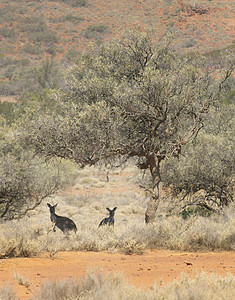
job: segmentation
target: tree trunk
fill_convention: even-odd
[[[145,214],[145,222],[146,224],[155,222],[156,214],[160,200],[162,188],[162,184],[160,172],[160,163],[162,159],[155,156],[155,154],[152,154],[147,157],[152,178],[152,186],[150,199],[147,205],[147,208]]]

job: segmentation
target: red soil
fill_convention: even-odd
[[[191,42],[188,46],[183,45],[184,51],[210,51],[226,47],[233,43],[235,36],[235,28],[234,24],[235,8],[234,0],[215,0],[211,1],[199,0],[196,1],[196,9],[193,4],[195,1],[185,0],[159,1],[153,1],[135,0],[131,1],[121,0],[98,0],[96,1],[88,1],[88,5],[80,7],[73,7],[67,3],[62,1],[43,1],[39,4],[38,1],[27,1],[19,3],[8,1],[4,4],[0,4],[0,9],[7,8],[6,13],[11,14],[0,27],[14,30],[16,34],[15,38],[2,37],[2,42],[5,55],[18,59],[27,58],[34,61],[36,56],[25,53],[23,49],[27,42],[33,43],[30,39],[27,33],[19,31],[21,25],[26,17],[41,17],[50,29],[58,36],[59,40],[54,44],[60,48],[56,52],[57,59],[60,59],[72,49],[80,50],[85,48],[92,41],[84,36],[84,33],[89,26],[102,24],[107,27],[107,31],[101,34],[102,40],[108,40],[119,35],[121,30],[131,28],[136,25],[142,28],[152,27],[156,32],[157,38],[167,31],[165,30],[171,29],[176,30],[179,35],[179,49],[183,44]],[[60,17],[71,16],[81,17],[80,21],[61,20]],[[43,42],[34,44],[40,45],[45,53],[47,53],[47,45]],[[17,14],[21,8],[21,15]]]
[[[4,259],[0,261],[0,286],[7,284],[16,290],[20,300],[28,299],[37,293],[42,283],[51,280],[61,280],[71,278],[78,279],[82,276],[86,275],[87,270],[102,270],[105,272],[121,272],[127,279],[129,283],[141,288],[149,288],[155,283],[161,285],[174,280],[182,273],[187,273],[193,276],[200,272],[204,271],[209,273],[212,272],[219,275],[224,275],[228,273],[235,275],[235,252],[207,253],[183,253],[170,251],[154,250],[148,250],[142,255],[135,255],[113,254],[97,252],[61,252],[56,254],[53,259],[49,257],[49,254],[45,254],[38,258],[22,258]],[[30,285],[29,289],[19,284],[14,278],[15,274],[29,281]]]

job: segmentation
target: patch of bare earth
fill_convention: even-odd
[[[0,102],[7,102],[16,103],[18,101],[17,98],[18,97],[12,96],[0,96]]]
[[[148,250],[142,255],[134,255],[114,254],[98,252],[61,252],[56,254],[53,259],[49,257],[49,254],[45,254],[38,258],[21,258],[5,259],[0,261],[0,285],[2,286],[6,284],[15,289],[20,299],[28,299],[37,294],[41,284],[49,280],[61,280],[71,278],[79,280],[80,277],[86,275],[87,270],[102,270],[105,272],[121,272],[127,279],[129,283],[137,287],[147,289],[151,287],[154,283],[162,285],[172,281],[178,277],[182,273],[187,273],[193,276],[200,272],[204,271],[209,273],[212,272],[219,275],[224,275],[228,273],[235,275],[235,252],[207,253],[183,253],[170,251],[156,250]],[[29,289],[19,284],[14,278],[16,274],[29,281],[30,285]]]

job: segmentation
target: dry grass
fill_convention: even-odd
[[[95,273],[89,272],[87,277],[82,279],[77,283],[73,281],[47,282],[41,289],[39,295],[35,298],[38,300],[50,299],[51,300],[79,299],[88,300],[97,299],[106,300],[110,299],[117,300],[121,299],[126,300],[130,299],[141,300],[164,299],[164,300],[181,299],[187,300],[191,299],[204,299],[202,300],[212,299],[216,300],[223,299],[234,299],[235,295],[235,277],[228,274],[227,276],[223,277],[212,274],[201,273],[192,279],[187,275],[183,275],[172,283],[162,287],[154,286],[148,291],[139,290],[129,284],[121,274],[115,274],[111,273],[106,275],[101,272]]]
[[[122,299],[123,300],[145,300],[162,299],[166,300],[181,299],[187,300],[198,299],[208,300],[233,299],[235,298],[235,277],[229,274],[223,277],[213,274],[201,273],[192,278],[189,275],[183,274],[173,282],[169,284],[160,287],[155,284],[150,290],[144,290],[138,289],[128,283],[121,273],[107,273],[105,274],[101,271],[90,271],[86,277],[81,279],[77,282],[71,279],[61,281],[49,282],[44,283],[40,290],[38,295],[33,297],[32,300],[43,300],[47,299],[54,300],[66,300],[73,299],[94,300],[92,299],[109,300],[109,299],[116,300]],[[13,290],[9,287],[0,288],[0,300],[18,300]]]
[[[160,212],[155,224],[146,226],[144,222],[144,214],[147,201],[142,191],[134,184],[131,175],[134,171],[130,167],[122,171],[120,170],[114,172],[110,171],[109,182],[107,181],[105,172],[97,168],[86,168],[80,171],[78,179],[74,187],[51,198],[44,201],[36,210],[29,213],[29,215],[20,220],[2,223],[0,230],[0,257],[23,257],[36,256],[43,252],[50,252],[52,257],[56,252],[76,250],[89,251],[103,251],[129,253],[141,253],[146,249],[153,248],[186,251],[200,251],[235,250],[235,214],[234,207],[230,207],[224,215],[208,217],[192,217],[184,220],[179,216],[173,215],[167,216]],[[58,203],[56,214],[72,218],[78,228],[77,234],[71,233],[68,237],[58,229],[53,233],[48,208],[45,202]],[[98,228],[99,223],[107,214],[106,207],[118,207],[115,216],[115,228],[106,226]]]
[[[17,297],[15,292],[13,291],[11,287],[7,286],[3,287],[1,287],[0,290],[0,299],[3,300],[18,300],[18,297]]]

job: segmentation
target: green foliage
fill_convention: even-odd
[[[32,15],[28,15],[30,16],[24,17],[21,20],[21,22],[19,27],[19,31],[24,32],[30,33],[34,32],[38,32],[45,31],[47,28],[47,26],[42,16]]]
[[[59,67],[52,58],[50,58],[46,57],[48,58],[44,61],[43,61],[41,66],[37,68],[35,68],[34,73],[35,78],[40,87],[41,88],[45,89],[48,88],[52,89],[57,88],[60,86],[62,74],[61,75]]]
[[[25,43],[22,50],[26,53],[33,55],[38,55],[42,54],[42,50],[39,45],[37,45],[30,43]]]
[[[58,161],[47,163],[41,158],[39,156],[35,156],[32,152],[23,149],[15,142],[14,133],[11,128],[5,125],[1,128],[0,137],[1,141],[0,154],[0,218],[9,219],[20,218],[29,211],[34,209],[40,204],[43,199],[56,191],[65,184],[67,180],[63,175],[63,169]]]
[[[80,7],[87,6],[89,2],[87,1],[89,0],[68,0],[68,3],[73,7]]]
[[[46,89],[44,89],[38,92],[28,91],[27,91],[21,95],[17,110],[15,110],[17,114],[16,117],[17,119],[25,113],[25,111],[32,109],[33,110],[44,112],[59,112],[60,108],[59,109],[58,104],[55,100],[52,95],[53,91]]]
[[[89,0],[52,0],[55,2],[63,2],[70,5],[70,6],[74,7],[74,8],[87,6],[89,2]]]
[[[58,104],[52,96],[52,91],[48,89],[43,89],[38,92],[29,91],[25,91],[19,98],[17,102],[7,102],[9,101],[0,102],[0,114],[6,121],[9,126],[18,120],[18,119],[23,117],[26,111],[31,109],[33,110],[40,111],[40,113],[45,112],[59,112],[60,110]]]
[[[44,30],[36,32],[29,34],[29,40],[33,41],[34,42],[48,44],[58,43],[59,39],[55,32],[51,31],[53,30],[47,29],[49,30]]]
[[[188,48],[195,47],[197,45],[197,41],[193,38],[188,38],[182,45],[183,48]]]
[[[225,103],[230,104],[231,104],[235,105],[235,90],[233,90],[229,92],[228,93],[225,99]]]
[[[1,7],[0,14],[0,23],[5,25],[7,22],[11,22],[16,20],[17,18],[17,13],[16,15],[17,9],[17,7],[13,6],[8,3],[5,3],[5,6],[4,3]]]
[[[7,27],[9,26],[5,26],[0,28],[0,33],[3,37],[8,38],[14,38],[16,37],[16,33],[14,29],[12,28]]]
[[[4,155],[0,160],[1,187],[0,190],[0,218],[10,219],[22,217],[28,210],[33,209],[38,205],[39,205],[42,199],[55,191],[59,188],[59,183],[56,172],[53,175],[49,167],[43,164],[43,161],[38,158],[34,158],[27,150],[24,154],[21,150],[21,153]]]
[[[225,96],[224,99],[224,103],[228,105],[232,104],[235,105],[235,79],[234,77],[230,79],[229,84],[231,88]]]
[[[233,150],[235,146],[234,126],[235,122],[234,116],[235,114],[235,109],[234,105],[220,105],[220,109],[213,108],[205,121],[204,131],[199,136],[196,142],[190,147],[186,148],[184,154],[178,162],[168,161],[164,167],[164,181],[166,185],[171,186],[176,194],[180,194],[183,199],[182,206],[193,205],[209,211],[218,211],[225,206],[234,201],[234,187],[235,165],[235,156]],[[189,199],[186,199],[186,195],[190,195]]]
[[[213,213],[210,211],[205,207],[186,207],[188,208],[184,208],[180,213],[183,219],[186,219],[193,216],[199,216],[208,217]]]
[[[0,116],[6,119],[6,120],[10,125],[13,121],[14,123],[15,117],[15,103],[7,102],[0,102]]]
[[[129,157],[135,156],[146,160],[146,166],[150,171],[152,178],[152,197],[156,203],[150,207],[158,207],[155,200],[159,199],[161,178],[160,167],[162,161],[171,157],[179,157],[185,145],[197,138],[198,133],[202,128],[209,108],[213,101],[221,99],[226,80],[231,75],[232,67],[225,74],[225,79],[221,72],[222,60],[218,66],[202,55],[188,56],[180,56],[171,46],[172,36],[167,36],[158,45],[154,43],[150,32],[131,31],[119,41],[115,41],[102,45],[94,47],[79,57],[75,64],[69,71],[67,79],[68,86],[65,93],[54,94],[62,109],[63,114],[29,115],[28,121],[22,127],[22,138],[26,143],[27,147],[33,147],[37,152],[50,157],[57,156],[71,159],[82,165],[91,165],[103,160],[118,156]],[[221,75],[221,83],[211,79],[211,69]],[[226,68],[230,68],[230,60],[225,56]]]
[[[94,25],[89,25],[86,30],[85,29],[84,36],[88,39],[98,39],[102,37],[102,34],[106,33],[108,30],[107,26],[103,24],[92,24]]]
[[[19,26],[18,31],[21,32],[26,35],[31,42],[38,43],[50,44],[57,43],[59,39],[55,32],[54,32],[49,28],[44,19],[42,16],[37,16],[31,15],[21,19],[21,22]]]
[[[125,39],[95,48],[83,56],[79,57],[75,66],[70,70],[68,78],[68,89],[65,97],[60,94],[56,96],[64,105],[65,116],[46,116],[45,130],[38,132],[36,123],[30,126],[30,144],[34,145],[35,140],[37,145],[48,145],[53,148],[53,143],[45,143],[53,136],[58,136],[57,140],[63,140],[70,150],[64,151],[74,158],[77,162],[88,163],[94,163],[103,157],[118,154],[143,157],[148,157],[150,153],[154,153],[162,159],[169,156],[178,156],[181,146],[193,138],[202,126],[202,116],[208,112],[203,108],[209,105],[209,93],[216,90],[215,83],[208,77],[206,60],[202,57],[179,57],[169,46],[169,41],[164,41],[158,45],[154,45],[148,32],[142,34],[134,32]],[[43,116],[36,116],[37,122],[42,123]],[[61,155],[58,150],[49,152]],[[54,125],[49,129],[46,124]],[[47,149],[39,149],[45,153]],[[214,92],[210,97],[217,96]],[[39,133],[45,132],[46,137]],[[42,144],[38,140],[45,140]]]
[[[12,60],[4,57],[2,61],[3,61],[4,69],[3,77],[10,79],[12,80],[4,81],[0,84],[0,93],[3,95],[19,95],[23,92],[32,91],[38,92],[43,88],[62,88],[64,85],[64,76],[63,71],[61,67],[56,61],[51,58],[47,57],[45,61],[42,61],[41,65],[34,67],[28,65],[29,61],[27,59],[21,60]],[[41,49],[35,45],[27,47],[25,48],[33,52]],[[53,49],[48,49],[48,51],[53,51]],[[49,46],[52,47],[53,45]]]
[[[64,22],[68,21],[72,23],[78,23],[85,20],[83,17],[78,16],[74,14],[69,13],[69,14],[61,16],[57,19],[56,20],[52,19],[56,22]]]

